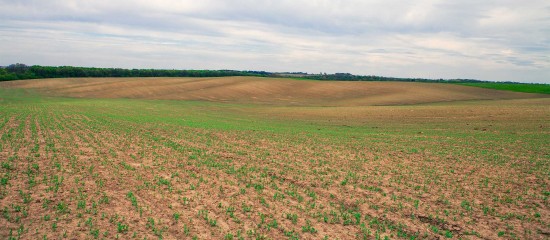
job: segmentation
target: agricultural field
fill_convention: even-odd
[[[550,94],[550,84],[531,84],[511,83],[458,83],[456,84],[467,86],[472,86],[492,89],[505,90],[515,91],[519,92],[542,93]]]
[[[0,239],[297,239],[549,239],[550,233],[550,95],[514,92],[447,84],[387,82],[338,82],[240,77],[224,78],[52,79],[0,82]]]

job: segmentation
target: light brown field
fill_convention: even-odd
[[[23,88],[32,89],[51,95],[85,98],[119,98],[181,100],[201,100],[222,102],[267,104],[271,105],[336,106],[406,105],[423,103],[476,100],[513,99],[525,98],[548,97],[547,95],[520,93],[447,84],[403,82],[362,82],[316,81],[250,77],[227,77],[225,78],[80,78],[28,80],[0,83],[1,87]]]
[[[441,84],[381,82],[328,82],[236,77],[201,79],[46,79],[0,83],[0,238],[43,239],[194,239],[385,239],[547,239],[550,235],[550,98],[546,95],[517,93]],[[186,99],[199,101],[153,101],[140,99]],[[36,92],[50,96],[76,97],[66,98],[35,96]],[[96,98],[141,98],[137,99],[100,99]]]

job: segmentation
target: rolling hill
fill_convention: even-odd
[[[31,89],[47,95],[82,98],[121,98],[144,99],[181,100],[195,100],[238,103],[252,103],[272,105],[325,106],[362,106],[385,105],[402,105],[441,102],[477,100],[517,99],[547,97],[549,95],[523,93],[449,84],[435,83],[395,82],[353,82],[300,80],[273,78],[249,77],[223,77],[219,78],[77,78],[22,80],[0,83],[0,87],[7,88],[18,88]]]

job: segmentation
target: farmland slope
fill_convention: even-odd
[[[226,77],[222,78],[80,78],[25,80],[0,83],[0,87],[33,89],[49,95],[84,98],[123,98],[146,99],[181,100],[202,100],[220,102],[247,103],[254,103],[274,105],[335,106],[405,105],[410,104],[473,100],[519,99],[528,98],[547,97],[549,95],[521,93],[457,85],[434,83],[392,82],[354,82],[320,81],[282,79],[251,77]]]
[[[400,106],[342,106],[328,107],[222,103],[210,101],[190,101],[45,97],[33,90],[7,88],[8,83],[0,85],[0,239],[349,239],[547,239],[550,234],[550,98],[462,101]],[[460,86],[417,84],[387,83],[340,83],[240,78],[218,79],[159,79],[158,83],[166,82],[162,90],[149,85],[151,96],[159,97],[169,93],[198,98],[200,91],[176,90],[182,83],[203,85],[204,91],[236,94],[232,99],[252,101],[245,93],[254,92],[250,85],[269,83],[256,96],[267,103],[285,104],[272,96],[285,91],[299,95],[305,104],[312,104],[305,93],[324,83],[327,103],[336,98],[339,87],[348,85],[352,93],[357,86],[401,86],[403,93],[414,87],[425,94],[412,95],[426,101],[426,85],[435,89]],[[150,79],[91,80],[87,83],[97,96],[127,91],[127,97],[144,97]],[[21,81],[14,84],[62,95],[91,93],[75,83],[72,89],[62,85],[55,86],[56,81],[82,81],[70,80]],[[501,96],[533,96],[496,91]],[[390,90],[378,94],[392,100]],[[235,93],[238,86],[246,86],[247,91]],[[478,88],[457,88],[470,93]],[[205,82],[218,87],[204,88]],[[349,100],[338,104],[358,104]],[[289,85],[273,91],[276,85]],[[406,104],[405,96],[395,94]],[[132,85],[142,83],[141,89]]]

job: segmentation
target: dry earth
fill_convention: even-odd
[[[250,77],[228,77],[224,78],[81,78],[28,80],[0,83],[0,87],[24,88],[37,90],[50,95],[89,98],[125,98],[148,99],[193,100],[202,100],[222,102],[272,104],[277,105],[339,106],[399,105],[469,100],[508,99],[548,97],[548,95],[521,93],[447,84],[400,82],[354,82],[298,80]]]
[[[200,102],[42,98],[32,101],[0,94],[0,237],[30,239],[91,239],[95,238],[150,239],[241,239],[371,239],[410,239],[414,237],[422,239],[548,239],[550,235],[550,136],[550,99],[545,95],[506,92],[442,84],[367,82],[327,82],[235,77],[211,79],[51,79],[0,83],[0,87],[33,89],[44,94],[85,98],[129,98],[202,100],[238,103],[265,103],[261,104],[229,104]],[[363,105],[414,104],[406,106],[364,106]]]

